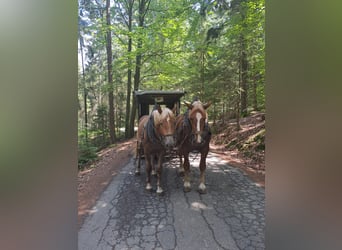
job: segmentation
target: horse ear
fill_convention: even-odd
[[[159,106],[158,104],[157,109],[160,115],[162,112],[162,110],[160,104]]]
[[[172,110],[173,114],[175,114],[176,116],[177,110],[177,103],[174,103],[174,106]]]
[[[206,109],[212,104],[210,100],[208,103],[203,104],[203,108]]]
[[[190,102],[186,101],[184,101],[184,104],[190,109],[194,108],[193,107],[193,106]]]

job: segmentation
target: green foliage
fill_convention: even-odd
[[[97,153],[96,155],[97,149],[97,148],[93,146],[89,145],[91,144],[84,142],[82,142],[78,144],[78,168],[81,169],[85,164],[95,160],[96,158],[97,160]]]
[[[135,58],[138,54],[142,56],[141,69],[141,76],[139,82],[139,89],[161,89],[166,90],[185,89],[188,94],[184,99],[191,100],[195,95],[206,101],[212,100],[213,104],[208,110],[210,119],[222,119],[236,114],[241,100],[241,52],[247,53],[248,68],[247,77],[248,111],[253,109],[255,99],[259,110],[265,110],[265,0],[255,0],[212,1],[182,0],[169,1],[167,0],[151,1],[145,15],[145,22],[143,27],[139,27],[138,6],[141,1],[123,0],[114,1],[112,12],[112,37],[114,90],[115,100],[116,124],[118,129],[124,127],[125,121],[129,116],[126,111],[127,75],[128,68],[132,70],[132,77],[136,72]],[[80,130],[84,129],[83,119],[84,115],[83,106],[84,91],[88,92],[87,103],[90,109],[88,113],[90,124],[89,139],[100,138],[93,144],[99,147],[107,144],[108,130],[108,109],[102,104],[107,103],[107,95],[109,88],[106,77],[106,57],[105,38],[106,28],[103,10],[103,2],[86,0],[79,3],[80,13],[79,24],[79,35],[85,46],[85,76],[83,80],[80,73],[79,94],[79,110]],[[133,4],[131,31],[128,27],[128,4]],[[128,53],[128,41],[132,38],[132,51]],[[244,48],[241,43],[242,37],[247,44]]]

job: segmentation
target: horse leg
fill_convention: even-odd
[[[141,146],[141,142],[140,144],[138,140],[137,142],[136,153],[136,157],[135,162],[138,158],[138,163],[135,170],[135,175],[140,175],[140,171],[141,157],[142,153],[141,155],[142,152],[140,151],[142,151]]]
[[[159,154],[158,156],[157,173],[157,194],[162,194],[163,192],[163,188],[162,190],[161,184],[162,168],[162,158],[163,160],[162,154]]]
[[[198,192],[201,194],[205,194],[206,193],[205,178],[206,163],[206,159],[207,153],[201,153],[201,158],[199,167],[200,169],[200,183],[198,188]]]
[[[152,160],[151,160],[153,164],[152,165],[152,176],[157,176],[156,169],[155,170],[156,158],[158,156],[154,155],[152,156]]]
[[[184,169],[184,192],[188,192],[191,191],[190,176],[189,177],[190,173],[190,167],[189,158],[189,154],[188,152],[184,154],[184,165],[183,163]]]
[[[184,168],[182,160],[182,155],[181,154],[177,155],[179,156],[180,164],[180,168],[179,166],[178,172],[179,176],[184,176]]]
[[[146,172],[147,176],[146,183],[146,190],[150,191],[152,190],[151,181],[151,156],[146,154],[145,153]]]
[[[134,164],[138,158],[138,149],[139,143],[137,140],[136,147],[136,152],[135,159]]]

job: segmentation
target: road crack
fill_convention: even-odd
[[[218,246],[225,250],[229,250],[229,249],[224,247],[217,239],[215,235],[214,229],[212,227],[208,221],[205,215],[204,214],[204,210],[202,209],[200,209],[200,212],[201,216],[205,222],[209,230],[210,231],[215,242]],[[204,203],[202,197],[202,195],[199,195],[200,197],[201,202]]]

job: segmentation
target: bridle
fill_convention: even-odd
[[[186,140],[190,137],[190,138],[189,142],[193,145],[201,146],[205,144],[206,140],[208,139],[207,136],[203,137],[203,139],[201,143],[194,143],[196,136],[197,135],[203,134],[204,132],[208,132],[208,136],[209,135],[211,134],[210,129],[208,122],[205,122],[204,129],[201,131],[193,131],[192,126],[191,120],[189,118],[189,110],[187,110],[184,115],[183,125],[183,129],[186,128],[191,131],[190,132],[189,134],[188,132],[180,144],[181,145],[183,145]]]
[[[160,134],[156,133],[157,129],[154,123],[153,119],[153,115],[151,115],[148,121],[144,127],[144,130],[146,130],[147,137],[150,139],[152,143],[159,144],[163,146],[163,147],[165,146],[163,142],[165,138],[170,136],[175,137],[175,135],[174,134],[158,135]]]

